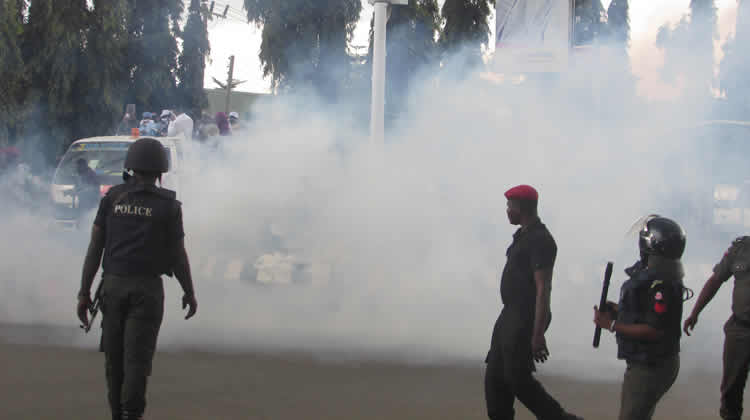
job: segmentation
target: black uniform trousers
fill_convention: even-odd
[[[740,420],[743,412],[743,396],[748,374],[748,369],[750,365],[750,323],[738,320],[734,315],[724,325],[725,337],[723,356],[723,374],[721,388],[721,401],[720,416],[726,420]]]
[[[560,420],[566,418],[566,413],[555,399],[549,395],[541,384],[533,377],[534,365],[532,355],[531,342],[533,331],[533,316],[506,306],[502,311],[493,329],[491,345],[486,361],[485,394],[488,416],[492,420],[512,420],[514,416],[514,402],[517,397],[539,420]]]
[[[146,406],[145,398],[147,379],[151,372],[151,367],[164,310],[164,293],[162,280],[159,276],[141,277],[123,277],[104,274],[103,278],[102,311],[103,316],[102,349],[105,354],[108,395],[113,419],[138,419],[142,416]]]

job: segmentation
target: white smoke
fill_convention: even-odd
[[[637,218],[652,213],[688,220],[701,205],[711,206],[712,196],[691,195],[713,169],[701,160],[712,144],[696,145],[683,135],[692,123],[701,119],[707,103],[650,104],[635,96],[633,85],[618,82],[619,61],[594,56],[555,80],[530,80],[522,85],[495,85],[476,73],[467,79],[431,74],[420,75],[411,96],[413,107],[395,123],[385,145],[370,144],[346,104],[328,108],[309,98],[281,98],[257,117],[248,131],[193,150],[183,163],[187,174],[181,186],[187,246],[193,265],[199,310],[195,319],[183,322],[179,308],[180,292],[175,280],[167,280],[166,315],[159,342],[162,347],[234,351],[258,350],[315,352],[325,357],[393,357],[414,362],[481,362],[488,347],[492,325],[501,308],[498,278],[514,228],[506,222],[504,190],[526,182],[540,190],[540,215],[555,237],[559,248],[552,291],[553,322],[547,338],[553,355],[545,372],[582,373],[611,379],[622,364],[616,361],[612,337],[605,333],[601,350],[592,350],[592,308],[598,300],[605,261],[617,260],[610,295],[615,301],[624,276],[622,269],[637,259],[636,238],[623,236]],[[15,212],[2,220],[0,322],[75,326],[75,299],[88,233],[51,234],[43,217]],[[718,349],[721,344],[720,322],[730,314],[726,290],[707,308],[695,337],[682,340],[687,365],[714,370],[716,363],[703,361],[700,348]],[[258,285],[251,266],[260,255],[275,252],[311,263],[315,267],[312,284]],[[710,269],[728,245],[696,243],[688,240],[686,283],[698,292]],[[94,345],[96,333],[73,341],[78,345]],[[242,263],[230,270],[231,260]]]

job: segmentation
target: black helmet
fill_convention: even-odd
[[[129,147],[124,164],[124,169],[143,172],[158,173],[164,173],[169,171],[169,162],[167,153],[167,149],[163,146],[159,140],[152,138],[145,137],[136,141]]]
[[[678,259],[682,257],[686,244],[686,235],[683,229],[674,220],[659,216],[652,216],[647,220],[639,234],[639,247],[642,256],[651,255],[659,256],[670,259]]]

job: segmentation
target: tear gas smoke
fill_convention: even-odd
[[[540,190],[540,216],[556,238],[559,250],[552,291],[553,322],[547,337],[552,355],[544,370],[609,378],[619,377],[623,364],[615,360],[614,339],[605,333],[600,350],[591,349],[593,306],[597,303],[604,266],[609,258],[616,261],[610,300],[616,300],[625,267],[637,259],[637,238],[623,236],[636,218],[657,212],[683,223],[688,231],[686,284],[697,291],[729,242],[702,240],[708,236],[691,234],[699,208],[711,208],[713,196],[696,194],[716,168],[705,156],[715,145],[691,141],[685,134],[693,122],[704,119],[706,103],[679,103],[657,106],[634,96],[635,85],[621,82],[622,64],[615,59],[593,57],[558,78],[532,78],[523,85],[496,85],[477,74],[467,78],[422,73],[411,94],[411,109],[393,124],[387,145],[372,145],[358,127],[347,104],[323,108],[307,97],[303,112],[291,98],[280,98],[256,118],[248,131],[207,145],[195,145],[183,164],[186,172],[180,192],[199,305],[197,318],[182,322],[177,281],[167,280],[166,313],[160,338],[161,348],[195,348],[226,351],[305,351],[336,358],[392,357],[417,363],[462,361],[480,364],[488,347],[493,322],[500,310],[499,277],[514,228],[506,222],[504,191],[514,185],[528,182]],[[2,219],[0,322],[74,326],[74,303],[87,241],[85,232],[68,235],[50,235],[44,218],[16,211]],[[727,286],[703,314],[696,337],[683,339],[684,368],[719,369],[720,324],[729,314]],[[310,263],[312,283],[259,286],[249,281],[266,274],[251,267],[260,255],[274,253]],[[739,183],[744,177],[742,165],[722,169]],[[74,344],[90,346],[97,341],[95,335],[77,338]],[[685,304],[686,315],[694,301]]]

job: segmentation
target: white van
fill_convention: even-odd
[[[60,161],[54,175],[50,189],[51,197],[55,210],[55,219],[59,224],[74,226],[78,222],[79,212],[72,193],[78,177],[76,169],[76,162],[82,158],[87,162],[89,167],[94,170],[100,183],[100,196],[104,196],[110,188],[123,182],[122,174],[125,159],[129,146],[140,137],[122,136],[105,136],[81,139],[73,142]],[[184,137],[157,137],[169,151],[168,156],[170,163],[169,172],[162,177],[163,187],[178,191],[184,143]]]

